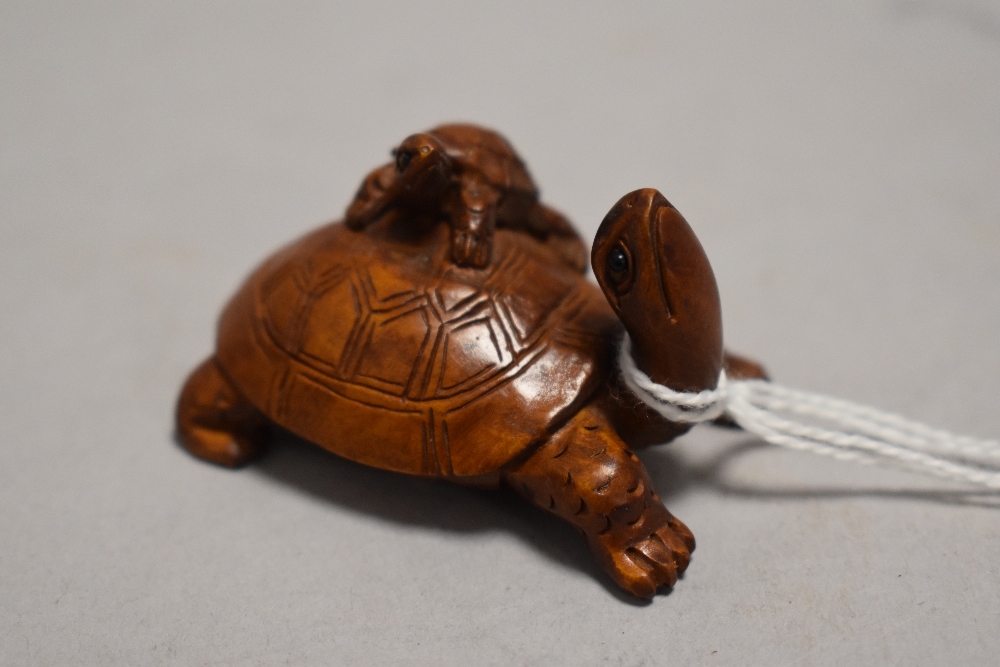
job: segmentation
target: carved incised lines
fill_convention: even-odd
[[[410,401],[436,401],[471,392],[479,396],[517,374],[549,340],[552,328],[578,312],[585,300],[578,278],[566,276],[564,271],[551,269],[529,254],[510,252],[488,272],[460,269],[449,264],[440,271],[415,271],[404,263],[348,261],[318,263],[306,259],[288,263],[261,282],[258,309],[266,335],[276,347],[315,372],[324,383],[334,380]]]

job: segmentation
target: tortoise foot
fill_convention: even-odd
[[[259,457],[264,451],[268,433],[268,423],[265,417],[244,399],[222,372],[213,356],[205,361],[192,372],[185,385],[178,401],[176,418],[179,441],[191,454],[206,461],[233,468],[242,466]]]
[[[766,380],[770,379],[768,374],[764,367],[759,363],[751,359],[724,351],[723,366],[729,378],[735,380],[750,380],[755,379]]]
[[[492,239],[485,235],[477,235],[473,232],[465,230],[456,230],[453,234],[451,248],[452,259],[457,265],[466,267],[483,268],[489,264],[492,254]]]
[[[687,528],[660,505],[658,510],[652,506],[646,509],[638,522],[633,526],[626,526],[624,530],[614,531],[591,538],[590,545],[597,559],[619,586],[640,598],[652,598],[660,587],[673,587],[679,575],[688,567],[695,541]],[[638,534],[633,538],[629,533]]]
[[[651,598],[661,586],[672,586],[688,565],[695,543],[691,532],[664,507],[652,489],[651,480],[641,463],[614,431],[601,411],[588,406],[520,465],[506,474],[506,482],[533,503],[563,518],[583,532],[598,562],[618,585],[637,597]]]

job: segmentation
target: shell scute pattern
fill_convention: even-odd
[[[260,267],[230,303],[220,322],[217,356],[222,367],[251,403],[280,425],[347,458],[373,466],[429,476],[472,476],[490,474],[559,427],[604,378],[603,347],[613,316],[597,289],[520,233],[498,229],[496,263],[484,270],[458,267],[449,260],[446,225],[434,228],[441,238],[399,242],[377,227],[360,234],[335,223],[293,244]],[[538,299],[520,301],[512,295],[530,285]]]
[[[512,253],[488,272],[463,270],[450,265],[437,275],[408,272],[405,264],[345,262],[324,266],[321,273],[309,259],[291,262],[266,280],[261,288],[265,330],[285,353],[333,379],[357,384],[411,400],[438,400],[476,387],[481,381],[511,368],[530,349],[540,344],[548,331],[566,315],[560,307],[567,302],[578,282],[523,255]],[[519,296],[525,285],[541,282],[552,286],[542,297],[531,301]]]
[[[449,156],[458,161],[467,169],[472,169],[480,173],[491,183],[497,186],[535,196],[537,195],[537,189],[525,165],[509,143],[501,136],[493,131],[461,125],[444,125],[430,131],[442,144]]]

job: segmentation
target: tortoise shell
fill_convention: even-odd
[[[506,139],[496,132],[478,126],[465,124],[450,124],[439,126],[427,132],[440,142],[447,155],[454,160],[463,171],[473,170],[482,174],[489,183],[509,193],[534,198],[538,198],[538,191],[524,163]]]
[[[427,476],[454,477],[488,475],[549,437],[585,403],[608,376],[611,345],[622,329],[599,288],[557,259],[553,252],[527,235],[502,229],[496,232],[493,263],[486,269],[460,268],[449,260],[446,224],[422,230],[376,224],[362,233],[338,223],[325,226],[278,252],[255,271],[226,308],[220,322],[217,358],[223,371],[251,403],[279,425],[342,456],[374,467]]]

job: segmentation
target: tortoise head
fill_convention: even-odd
[[[397,175],[397,182],[400,189],[398,196],[405,198],[417,197],[421,199],[434,199],[442,194],[448,187],[454,174],[453,160],[448,156],[444,147],[435,137],[427,133],[418,133],[407,138],[393,151]]]
[[[680,391],[698,391],[716,386],[722,363],[722,334],[720,301],[714,274],[701,244],[682,215],[656,189],[640,189],[623,196],[605,217],[597,233],[592,250],[592,266],[604,294],[622,321],[632,340],[634,358],[638,366],[656,382]]]

